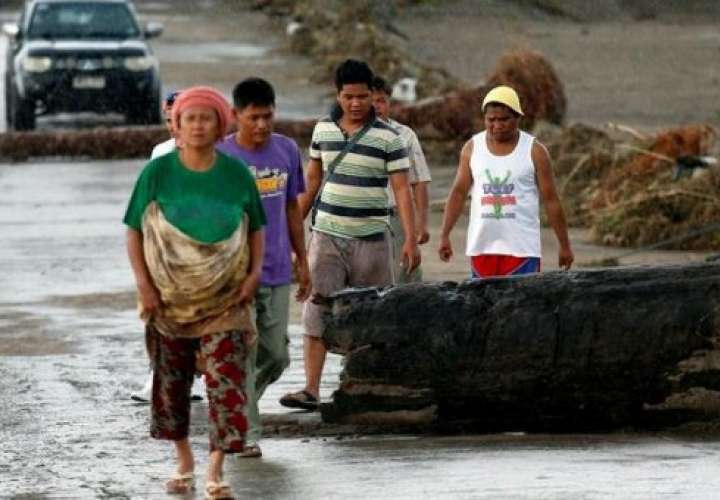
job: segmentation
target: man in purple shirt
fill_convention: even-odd
[[[247,408],[248,428],[244,453],[239,456],[258,457],[262,455],[258,442],[263,432],[257,403],[268,385],[277,380],[289,364],[288,339],[287,335],[290,287],[292,279],[292,265],[291,252],[295,254],[298,270],[299,287],[295,298],[303,302],[310,294],[310,277],[304,240],[303,220],[298,204],[297,196],[305,190],[300,151],[295,141],[285,136],[273,133],[275,102],[274,90],[268,82],[259,78],[248,78],[237,84],[233,90],[234,114],[237,125],[237,132],[226,137],[217,147],[219,151],[245,162],[256,180],[267,219],[265,230],[265,253],[260,287],[256,295],[256,306],[259,341],[248,355],[247,378]]]

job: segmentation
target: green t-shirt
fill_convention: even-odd
[[[255,180],[245,164],[218,152],[214,166],[203,172],[192,171],[181,164],[177,150],[148,162],[139,176],[125,214],[124,224],[138,231],[142,231],[142,217],[147,206],[153,199],[157,202],[165,217],[172,225],[193,239],[205,243],[214,243],[229,238],[237,228],[246,212],[249,219],[249,232],[254,232],[267,223]]]

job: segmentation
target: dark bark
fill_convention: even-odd
[[[341,385],[323,411],[327,421],[358,421],[370,415],[383,415],[390,422],[394,412],[418,412],[425,409],[423,424],[488,430],[527,429],[575,430],[609,428],[644,422],[643,405],[659,403],[685,383],[677,364],[701,349],[710,349],[718,330],[716,310],[720,300],[720,265],[627,268],[571,272],[465,282],[410,285],[382,290],[345,291],[334,296],[324,339],[331,350],[347,354]],[[714,372],[701,375],[712,380],[712,387],[719,386]]]
[[[135,127],[101,128],[67,131],[42,130],[27,132],[14,132],[0,133],[0,161],[8,160],[19,161],[40,157],[84,157],[96,159],[149,158],[153,146],[169,138],[169,134],[165,126],[139,126]],[[309,144],[315,120],[276,120],[275,131],[293,137],[303,148]]]

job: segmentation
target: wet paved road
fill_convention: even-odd
[[[121,218],[130,188],[143,162],[45,162],[0,166],[0,277],[0,377],[4,382],[0,386],[0,498],[166,498],[161,485],[172,469],[170,447],[147,438],[148,407],[132,404],[126,392],[141,382],[146,372],[140,325],[133,308],[132,278],[125,258]],[[239,493],[254,498],[533,498],[576,499],[717,498],[720,443],[641,436],[538,436],[506,435],[453,438],[422,437],[316,438],[268,438],[263,441],[263,460],[230,460],[227,475]],[[298,328],[293,329],[293,366],[262,402],[263,413],[282,411],[275,401],[278,395],[302,381]],[[194,405],[192,437],[201,472],[207,455],[205,404]],[[327,398],[337,380],[338,358],[332,357],[323,392]]]

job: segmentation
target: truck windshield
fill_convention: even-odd
[[[132,14],[126,5],[119,3],[79,2],[57,3],[37,3],[31,18],[27,34],[28,38],[35,39],[41,38],[48,39],[54,39],[115,38],[119,39],[134,38],[139,37],[139,29]]]

